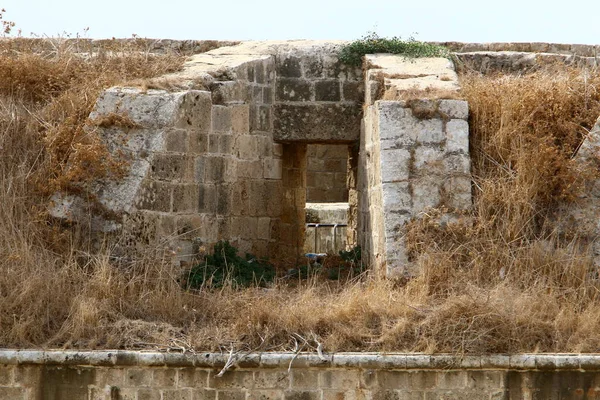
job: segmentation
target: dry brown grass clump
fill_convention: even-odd
[[[49,55],[7,53],[0,61],[0,347],[147,348],[191,348],[216,351],[230,347],[260,350],[314,350],[320,342],[326,351],[363,350],[453,352],[596,351],[600,342],[600,312],[597,281],[590,273],[590,262],[574,238],[565,238],[555,232],[553,216],[557,203],[573,201],[585,180],[596,173],[571,161],[575,150],[600,113],[599,78],[590,72],[560,69],[523,76],[463,77],[463,93],[471,105],[473,171],[475,176],[475,210],[459,224],[441,230],[435,222],[439,211],[433,210],[409,229],[411,252],[425,273],[403,286],[366,277],[348,282],[280,281],[268,288],[204,290],[192,292],[181,289],[182,270],[174,267],[162,253],[149,251],[125,266],[110,259],[108,250],[92,252],[83,247],[76,233],[51,225],[44,215],[45,195],[62,183],[66,168],[86,146],[93,146],[83,128],[99,90],[126,80],[155,76],[175,69],[182,61],[177,56],[148,57],[136,52],[84,60],[67,51]]]

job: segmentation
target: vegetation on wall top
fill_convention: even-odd
[[[448,57],[450,53],[445,47],[433,44],[418,41],[412,37],[407,40],[403,40],[399,37],[386,38],[380,37],[374,32],[370,32],[362,38],[352,42],[341,49],[339,57],[340,61],[348,65],[361,66],[363,56],[367,54],[386,53],[402,55],[410,58],[433,57]]]

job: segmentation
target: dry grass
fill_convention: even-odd
[[[53,55],[16,54],[0,59],[0,347],[144,348],[191,347],[208,351],[231,347],[266,350],[291,350],[297,342],[306,351],[322,343],[327,351],[366,350],[447,352],[596,351],[600,342],[600,308],[597,282],[589,273],[590,262],[573,238],[565,238],[555,233],[552,214],[558,202],[572,201],[585,180],[595,173],[571,161],[571,155],[600,112],[597,77],[578,70],[562,70],[523,76],[463,77],[463,92],[471,106],[472,146],[476,201],[474,210],[461,224],[441,230],[437,225],[435,210],[411,227],[409,234],[410,249],[425,274],[403,286],[366,277],[346,283],[280,281],[269,289],[183,291],[178,283],[182,273],[158,252],[147,252],[125,268],[114,264],[105,251],[90,252],[79,232],[52,225],[43,212],[49,191],[61,183],[67,163],[76,159],[78,146],[89,145],[83,131],[89,111],[100,89],[128,79],[142,79],[175,69],[182,59],[172,56],[144,58],[135,52],[84,61],[65,50]]]

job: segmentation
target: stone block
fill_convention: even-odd
[[[193,393],[191,389],[174,389],[170,390],[161,390],[162,397],[160,398],[163,400],[193,400]]]
[[[440,113],[446,118],[451,119],[458,119],[467,120],[469,112],[468,102],[463,100],[441,99],[443,100],[439,100],[438,111]]]
[[[309,81],[303,79],[287,78],[278,78],[276,86],[276,100],[281,101],[288,101],[301,102],[310,101],[312,97],[311,85]]]
[[[470,176],[453,176],[445,179],[442,185],[442,201],[447,207],[459,210],[468,210],[472,204],[472,189]]]
[[[250,132],[249,115],[249,106],[246,104],[240,104],[236,105],[231,105],[231,114],[232,132],[235,134],[246,134]]]
[[[162,399],[160,391],[155,389],[146,388],[142,388],[138,390],[137,391],[137,397],[132,397],[132,399],[158,400]],[[120,396],[120,391],[119,390],[119,394]]]
[[[289,56],[281,55],[276,60],[276,71],[278,76],[283,77],[302,77],[301,58],[294,56]]]
[[[25,397],[26,395],[26,389],[22,388],[12,387],[0,387],[0,400],[29,400]]]
[[[325,389],[339,389],[352,390],[360,388],[359,370],[331,370],[329,371],[322,371],[320,375],[320,383],[319,387]]]
[[[401,182],[391,182],[382,184],[382,200],[383,206],[386,212],[404,210],[409,210],[413,207],[411,196],[411,187],[408,181]]]
[[[302,61],[305,78],[321,78],[323,75],[323,70],[324,68],[323,61],[319,55],[313,54],[309,57],[305,57]]]
[[[257,122],[256,130],[264,132],[270,132],[272,127],[272,115],[271,106],[259,106],[257,114],[258,119]]]
[[[279,143],[273,143],[273,156],[276,157],[282,157],[283,155],[283,145]]]
[[[441,182],[436,182],[429,179],[420,179],[412,182],[412,191],[413,195],[412,200],[413,213],[417,214],[430,208],[435,208],[439,206],[441,201],[440,188]]]
[[[175,184],[173,188],[173,203],[172,212],[197,212],[199,203],[199,185],[195,184]]]
[[[0,365],[0,386],[9,386],[13,383],[13,379],[14,371],[15,367],[6,365]]]
[[[354,104],[322,104],[277,104],[273,106],[274,117],[273,136],[274,140],[283,141],[307,142],[332,141],[351,143],[359,140],[362,113],[361,106]]]
[[[124,376],[124,383],[125,387],[150,387],[152,380],[152,371],[147,369],[137,368],[126,369]]]
[[[189,145],[188,132],[184,130],[178,129],[174,129],[166,132],[165,137],[165,141],[166,151],[171,152],[186,153],[189,149]]]
[[[237,170],[239,179],[240,178],[263,179],[263,169],[264,169],[262,160],[254,160],[250,161],[246,160],[239,160],[238,163],[238,168]]]
[[[299,390],[284,391],[284,400],[321,400],[320,391],[316,390],[307,390],[303,391]],[[318,386],[314,386],[313,389],[317,387]]]
[[[172,387],[176,386],[177,380],[177,370],[172,368],[167,368],[163,369],[154,369],[152,372],[152,387]]]
[[[444,166],[445,173],[449,174],[470,175],[470,157],[465,154],[447,154],[444,158],[443,162]]]
[[[429,176],[433,174],[441,174],[447,171],[444,164],[444,152],[432,147],[418,146],[414,151],[414,160],[413,165],[417,172],[422,176]]]
[[[315,101],[341,101],[340,88],[340,82],[337,80],[320,80],[315,82]]]
[[[467,376],[468,376],[466,371],[444,371],[442,372],[438,372],[438,378],[437,387],[441,389],[462,389],[467,387]]]
[[[246,96],[246,88],[245,84],[239,81],[216,81],[210,84],[210,88],[212,93],[212,101],[213,105],[217,105],[228,104],[228,103],[244,101]]]
[[[155,180],[166,180],[164,181],[181,180],[191,176],[191,168],[188,157],[178,154],[156,154],[151,166],[151,178]]]
[[[237,157],[241,159],[248,160],[253,160],[258,159],[259,155],[257,149],[257,136],[253,135],[245,135],[237,137]]]
[[[302,369],[291,369],[291,382],[290,387],[293,389],[315,389],[319,387],[319,371],[314,370]]]
[[[218,390],[216,400],[245,400],[246,398],[246,392],[241,390]]]
[[[290,375],[287,370],[266,370],[262,369],[255,372],[254,379],[254,387],[258,389],[285,389],[289,387],[290,383]]]
[[[278,180],[282,179],[282,160],[275,158],[265,158],[263,161],[263,177],[266,179],[273,179]]]
[[[252,102],[258,104],[262,104],[264,101],[263,95],[263,91],[261,87],[256,85],[251,87],[252,93]]]
[[[504,371],[468,371],[468,377],[467,381],[468,383],[468,387],[474,389],[482,391],[492,391],[504,388],[504,377],[507,373]]]
[[[204,171],[205,169],[204,182],[207,183],[219,183],[225,181],[226,167],[226,158],[217,156],[215,157],[204,157]]]
[[[422,390],[431,389],[436,387],[436,379],[437,371],[417,371],[416,372],[410,371],[408,373],[408,380],[409,388],[413,390]]]
[[[211,127],[212,101],[212,96],[210,92],[202,91],[192,91],[186,96],[185,96],[179,108],[175,125],[178,128],[189,130],[194,130],[207,133]]]
[[[403,149],[390,149],[381,151],[381,178],[382,182],[397,182],[409,180],[410,171],[411,155],[410,151]]]
[[[226,216],[230,215],[232,210],[233,191],[231,185],[227,184],[222,184],[217,186],[217,214],[221,215]]]
[[[257,238],[260,239],[269,240],[270,238],[271,226],[271,218],[267,217],[262,217],[258,218],[258,223],[256,233],[257,231]]]
[[[208,152],[214,154],[219,154],[220,138],[220,134],[209,134],[208,137]]]
[[[241,371],[237,370],[230,373],[226,373],[219,377],[217,376],[217,372],[211,371],[208,378],[208,387],[218,389],[245,389],[253,387],[253,376],[254,376],[252,371]]]
[[[347,81],[343,82],[342,91],[344,101],[353,101],[357,102],[362,103],[364,99],[364,84],[359,81]]]
[[[231,108],[226,106],[218,105],[212,105],[212,131],[216,133],[227,133],[231,132],[232,128],[232,117]]]
[[[418,127],[423,129],[417,132],[417,142],[423,144],[437,144],[441,142],[445,139],[443,128],[443,121],[440,119],[431,119],[418,123],[417,122]]]
[[[219,136],[219,153],[225,155],[235,155],[237,152],[237,145],[236,136],[231,134],[223,134]]]
[[[193,389],[192,392],[193,400],[216,400],[216,397],[217,391],[215,390],[200,388],[196,389]]]
[[[145,180],[137,195],[135,202],[135,206],[137,209],[154,211],[171,212],[172,194],[173,187],[171,183],[151,180]]]
[[[262,95],[263,103],[266,104],[272,104],[273,102],[274,96],[273,89],[269,86],[267,86],[262,88]]]
[[[466,154],[470,153],[469,152],[469,129],[468,122],[464,120],[458,119],[452,119],[446,123],[446,151],[451,152],[458,152]]]
[[[207,133],[193,130],[189,130],[188,133],[188,139],[189,141],[188,148],[191,153],[199,154],[204,153],[208,151],[209,142],[209,138]]]

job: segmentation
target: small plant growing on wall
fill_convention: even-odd
[[[339,57],[340,61],[348,65],[361,66],[363,56],[367,54],[386,53],[401,55],[410,58],[433,57],[449,57],[450,53],[445,47],[419,41],[410,36],[407,40],[403,40],[399,37],[386,38],[380,37],[374,32],[370,32],[362,38],[352,42],[342,48]]]
[[[253,285],[262,286],[272,281],[275,277],[275,268],[265,259],[260,259],[247,252],[244,258],[238,255],[238,249],[230,244],[228,241],[219,241],[214,247],[213,253],[205,256],[205,259],[191,269],[186,276],[185,286],[190,289],[199,289],[203,287],[219,288],[229,284],[235,288],[248,287]]]

